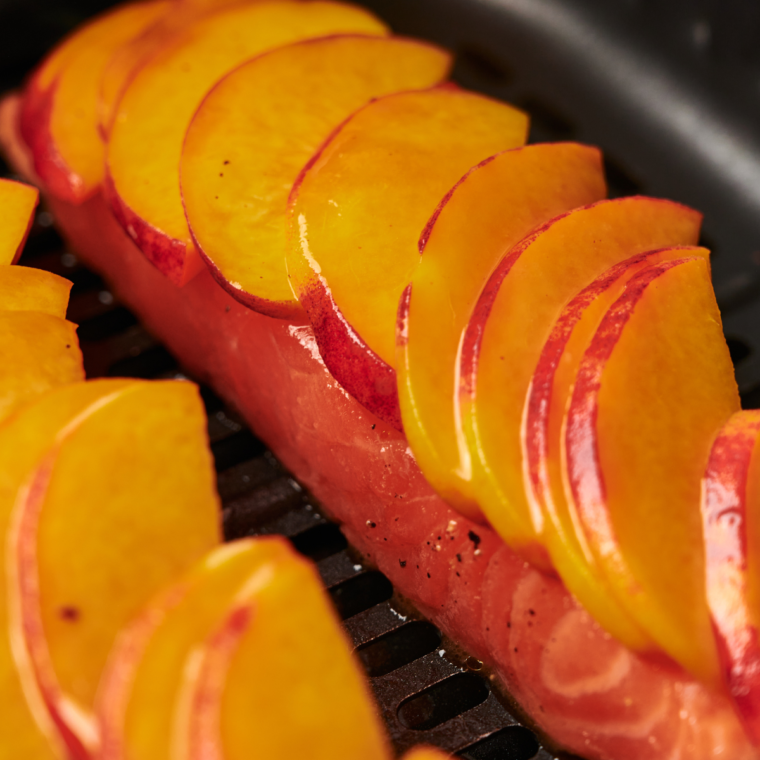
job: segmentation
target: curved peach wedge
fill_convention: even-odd
[[[108,395],[119,392],[131,383],[123,380],[106,380],[87,383],[81,382],[54,389],[41,396],[33,403],[0,424],[0,535],[7,537],[14,503],[19,490],[54,443],[59,433],[68,423]],[[63,742],[42,699],[26,673],[22,676],[15,663],[14,648],[24,647],[17,630],[12,633],[8,617],[8,582],[0,583],[0,702],[4,706],[0,713],[0,732],[9,757],[59,758],[64,756]],[[0,561],[7,568],[7,548],[5,540],[0,547]]]
[[[72,203],[80,203],[90,196],[101,183],[104,175],[104,148],[98,129],[98,108],[101,73],[116,48],[141,32],[170,7],[168,0],[122,4],[79,29],[54,51],[31,78],[24,92],[20,121],[21,133],[33,156],[35,170],[49,191],[57,197]]]
[[[486,160],[466,174],[445,197],[425,229],[419,245],[421,258],[399,307],[396,364],[401,414],[405,434],[425,478],[446,501],[468,517],[477,519],[481,513],[470,493],[471,459],[459,421],[457,378],[461,338],[481,289],[504,253],[534,228],[565,211],[597,201],[607,195],[599,150],[575,144],[541,144],[507,151]]]
[[[98,120],[100,135],[107,141],[121,96],[131,80],[142,65],[163,48],[171,44],[174,36],[182,32],[185,27],[200,20],[208,14],[220,11],[229,6],[257,0],[172,0],[163,13],[159,14],[155,21],[138,34],[114,49],[100,76],[98,104]]]
[[[38,311],[61,319],[65,318],[72,284],[69,280],[44,270],[21,266],[0,264],[0,307],[5,311]]]
[[[39,199],[39,191],[32,186],[11,180],[0,178],[0,264],[12,264],[16,262],[21,254],[34,218],[34,212]]]
[[[216,549],[190,571],[175,587],[162,594],[123,635],[112,657],[99,700],[103,737],[100,760],[162,760],[169,757],[271,758],[285,760],[300,757],[329,760],[339,757],[387,760],[391,756],[367,689],[312,565],[294,552],[285,539],[274,537],[239,541]]]
[[[18,408],[54,387],[84,380],[83,360],[76,333],[76,325],[63,319],[41,312],[40,311],[0,311],[0,366],[13,368],[13,372],[7,371],[0,373],[0,421]]]
[[[600,569],[593,559],[575,513],[565,497],[561,463],[562,439],[564,417],[581,360],[603,317],[623,292],[628,281],[647,266],[689,256],[700,256],[706,259],[710,254],[705,248],[675,247],[637,255],[611,268],[569,302],[558,319],[541,353],[526,398],[522,438],[526,494],[534,509],[540,511],[545,522],[544,539],[552,564],[568,588],[607,632],[634,650],[652,649],[652,643],[621,606],[617,604]]]
[[[404,38],[343,35],[296,43],[260,56],[229,74],[207,95],[188,129],[182,154],[181,186],[186,215],[193,238],[219,284],[242,303],[269,316],[291,318],[303,314],[291,288],[286,269],[288,193],[304,165],[344,119],[372,99],[396,91],[427,88],[445,79],[450,68],[451,55],[430,44]]]
[[[185,133],[192,117],[208,90],[225,74],[246,60],[274,48],[302,39],[340,33],[384,34],[386,29],[373,15],[360,8],[326,0],[315,0],[309,3],[282,0],[238,5],[207,16],[189,26],[140,68],[120,100],[107,148],[107,189],[113,209],[122,226],[152,263],[178,286],[184,284],[201,270],[203,263],[189,233],[181,199],[178,171]]]
[[[508,105],[447,85],[427,90],[395,94],[376,100],[353,115],[310,162],[293,188],[290,203],[291,242],[287,267],[296,292],[313,325],[320,352],[331,373],[352,396],[381,418],[401,429],[395,373],[395,329],[399,299],[420,260],[417,244],[421,231],[446,192],[469,169],[492,154],[524,144],[528,117]]]
[[[157,592],[220,542],[219,508],[213,465],[207,444],[204,409],[196,387],[186,382],[133,382],[100,397],[61,427],[19,491],[13,510],[8,540],[10,628],[15,639],[14,654],[26,686],[45,707],[74,756],[85,756],[98,747],[98,731],[93,712],[96,691],[116,635]]]
[[[719,682],[718,659],[705,594],[705,558],[699,509],[701,484],[713,439],[722,425],[739,407],[738,393],[710,278],[709,263],[703,258],[688,258],[652,265],[636,275],[604,317],[581,361],[567,414],[564,475],[568,493],[590,549],[618,602],[658,647],[695,677],[717,688]]]
[[[702,492],[702,516],[705,550],[706,592],[712,622],[717,638],[721,669],[733,702],[748,734],[756,745],[760,744],[760,642],[757,637],[760,626],[760,451],[760,410],[744,410],[734,414],[721,429],[713,443],[704,477]]]
[[[545,224],[507,252],[482,292],[462,340],[460,402],[463,427],[473,462],[472,491],[486,517],[505,541],[538,565],[549,565],[541,537],[544,531],[543,514],[532,509],[524,490],[521,433],[523,412],[529,385],[542,349],[565,305],[579,292],[610,267],[635,254],[667,246],[696,243],[702,215],[684,206],[668,201],[642,197],[633,197],[604,201],[569,212]]]

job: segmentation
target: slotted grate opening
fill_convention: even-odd
[[[420,693],[404,701],[398,708],[398,716],[403,726],[416,731],[424,731],[434,728],[451,719],[481,704],[488,698],[489,688],[484,680],[468,673],[459,673],[424,690]]]
[[[358,648],[357,652],[369,676],[374,678],[386,675],[437,649],[441,644],[441,633],[432,625],[424,621],[412,621]]]
[[[329,589],[332,599],[340,617],[345,620],[389,599],[393,594],[393,587],[384,575],[377,571],[370,571],[348,579],[336,586]]]
[[[467,760],[530,760],[536,756],[539,751],[539,746],[533,733],[521,726],[509,726],[478,743],[462,753],[461,756]]]

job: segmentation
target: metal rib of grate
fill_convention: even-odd
[[[505,705],[504,698],[493,692],[489,679],[469,667],[458,649],[396,593],[387,578],[355,556],[338,527],[324,517],[306,493],[240,419],[208,386],[200,389],[208,416],[208,433],[216,464],[225,540],[255,535],[280,534],[289,537],[296,549],[314,562],[364,666],[394,747],[400,753],[416,744],[427,743],[474,760],[549,760],[554,757]],[[34,227],[22,263],[55,272],[74,281],[67,318],[80,325],[80,340],[89,376],[131,376],[150,379],[184,377],[181,368],[165,348],[156,342],[95,274],[83,267],[44,223],[48,215],[42,211]]]

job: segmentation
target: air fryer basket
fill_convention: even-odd
[[[573,139],[598,145],[604,149],[612,196],[639,193],[672,198],[700,209],[705,215],[703,243],[713,250],[713,278],[745,408],[760,406],[760,3],[752,0],[690,0],[360,0],[400,32],[440,42],[457,52],[456,79],[463,85],[513,102],[532,114],[532,141]],[[367,671],[397,750],[425,741],[474,760],[547,760],[554,756],[520,720],[507,695],[496,694],[481,664],[457,649],[396,594],[384,575],[361,564],[337,529],[238,418],[208,388],[204,392],[228,538],[277,532],[289,536],[300,551],[314,559]],[[69,318],[78,323],[88,376],[174,377],[182,372],[173,359],[114,298],[100,277],[83,268],[55,233],[49,213],[40,210],[25,255],[27,264],[49,269],[74,280]],[[95,0],[0,0],[0,91],[16,86],[49,46],[86,17],[114,3]]]

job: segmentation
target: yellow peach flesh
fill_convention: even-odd
[[[229,6],[255,2],[257,0],[171,0],[170,4],[148,28],[125,43],[116,48],[102,72],[100,79],[98,106],[99,130],[106,139],[110,132],[115,112],[124,90],[141,65],[162,48],[172,44],[172,38],[190,24],[194,23],[208,14],[220,11]]]
[[[404,754],[402,760],[445,760],[452,757],[449,753],[443,752],[442,750],[432,747],[423,746],[421,747],[415,747]]]
[[[540,562],[544,527],[541,513],[531,509],[524,490],[521,430],[525,399],[540,353],[562,309],[576,294],[613,265],[637,253],[672,245],[695,244],[702,218],[697,212],[670,201],[638,197],[605,201],[567,213],[538,230],[508,252],[490,280],[477,305],[463,340],[461,397],[462,423],[473,460],[473,492],[486,517],[505,541],[534,560]]]
[[[92,712],[100,677],[118,632],[158,590],[188,568],[221,540],[218,498],[215,492],[213,466],[206,442],[205,415],[196,387],[186,382],[134,383],[61,431],[48,457],[47,473],[40,466],[35,487],[16,504],[12,539],[19,597],[20,623],[29,655],[29,665],[54,716],[64,726],[63,733],[73,735],[90,749],[96,740]]]
[[[719,680],[717,653],[707,607],[701,518],[699,510],[701,483],[714,437],[724,422],[739,408],[739,396],[706,261],[698,258],[654,265],[636,276],[603,319],[581,363],[567,416],[565,445],[566,481],[587,541],[617,600],[660,648],[694,676],[716,688]]]
[[[305,163],[330,135],[350,114],[372,99],[395,91],[428,87],[444,79],[450,67],[450,55],[427,43],[392,37],[338,36],[294,44],[261,56],[228,75],[207,95],[188,129],[182,156],[181,183],[186,214],[193,237],[233,296],[272,316],[291,316],[302,311],[290,287],[285,262],[287,247],[286,209],[289,191]]]
[[[34,211],[38,203],[39,193],[37,189],[28,185],[6,179],[0,177],[0,264],[13,264],[19,257],[33,220]]]
[[[3,372],[0,376],[0,420],[4,419],[16,409],[55,387],[84,380],[83,361],[76,334],[76,325],[57,317],[35,311],[0,311],[0,365],[13,368],[13,372]]]
[[[601,570],[591,555],[577,516],[565,496],[561,464],[561,440],[564,429],[564,417],[581,360],[603,317],[624,290],[628,281],[644,268],[653,264],[690,256],[708,257],[709,253],[705,248],[677,247],[636,256],[610,269],[569,303],[558,320],[542,352],[526,399],[525,424],[522,436],[526,493],[544,517],[546,526],[543,534],[552,564],[567,587],[607,632],[633,649],[640,650],[655,648],[651,640],[616,601]]]
[[[209,741],[220,755],[228,759],[261,755],[274,758],[364,757],[385,760],[389,757],[381,726],[372,708],[368,692],[313,570],[282,538],[238,541],[215,550],[177,584],[152,603],[125,634],[112,659],[99,702],[104,729],[103,759],[162,760],[168,756],[199,757],[199,752]]]
[[[150,2],[131,3],[116,8],[76,31],[53,56],[50,65],[44,64],[38,75],[31,80],[26,98],[41,101],[34,104],[35,112],[30,118],[36,123],[27,125],[37,136],[30,141],[34,153],[36,171],[52,192],[74,202],[80,202],[92,194],[102,181],[104,174],[104,148],[98,129],[98,108],[101,73],[116,48],[138,34],[155,21],[171,4],[166,0],[154,0]]]
[[[447,501],[469,518],[480,515],[470,492],[471,462],[459,421],[456,371],[461,337],[482,287],[503,254],[536,226],[563,212],[601,199],[607,194],[598,150],[571,144],[544,144],[508,151],[490,159],[469,172],[443,201],[420,243],[422,256],[411,282],[408,309],[398,317],[404,325],[404,335],[397,335],[397,376],[404,431],[424,476]]]
[[[298,293],[305,291],[316,278],[329,290],[343,317],[374,354],[392,368],[395,363],[395,328],[399,299],[419,263],[418,237],[443,195],[468,169],[492,154],[524,144],[528,122],[524,114],[506,104],[448,86],[429,90],[393,95],[377,100],[354,115],[329,142],[307,170],[290,204],[293,245],[289,251],[288,267]]]
[[[5,265],[0,264],[0,306],[2,310],[25,311],[38,311],[61,319],[65,318],[68,305],[69,294],[72,284],[69,280],[49,272],[28,267]]]
[[[228,760],[241,760],[255,756],[284,760],[297,757],[308,757],[314,760],[332,760],[336,757],[354,757],[369,760],[387,760],[390,754],[370,693],[324,591],[315,568],[307,561],[292,554],[269,579],[257,578],[259,587],[247,593],[253,616],[231,658],[219,706],[219,729],[224,757]],[[282,730],[282,715],[289,715],[287,730]],[[268,688],[251,688],[251,684],[266,684]]]
[[[171,46],[162,50],[141,68],[124,93],[118,107],[107,149],[107,160],[114,203],[132,220],[124,225],[130,235],[142,241],[143,251],[159,269],[170,275],[175,283],[182,284],[200,271],[202,263],[190,237],[181,200],[178,172],[184,135],[194,113],[211,86],[230,70],[247,59],[279,46],[302,39],[346,32],[385,34],[385,27],[366,10],[325,0],[310,2],[265,2],[236,6],[211,15],[188,27]],[[139,224],[150,230],[147,237],[140,237]]]
[[[103,727],[101,756],[103,760],[122,759],[161,760],[171,755],[176,704],[186,658],[193,648],[208,638],[231,604],[231,599],[249,577],[262,567],[268,567],[283,551],[275,542],[245,540],[224,545],[212,551],[187,573],[158,595],[122,633],[111,655],[96,703],[97,714]]]
[[[108,395],[121,392],[131,381],[109,380],[77,383],[48,392],[0,425],[0,534],[7,537],[13,507],[19,490],[51,447],[60,431],[68,422]],[[63,756],[60,739],[30,674],[20,674],[13,648],[19,646],[20,621],[16,618],[11,627],[6,583],[0,584],[0,698],[3,708],[0,712],[0,730],[8,757],[59,758]],[[8,562],[5,540],[0,548],[0,557],[5,568]]]

